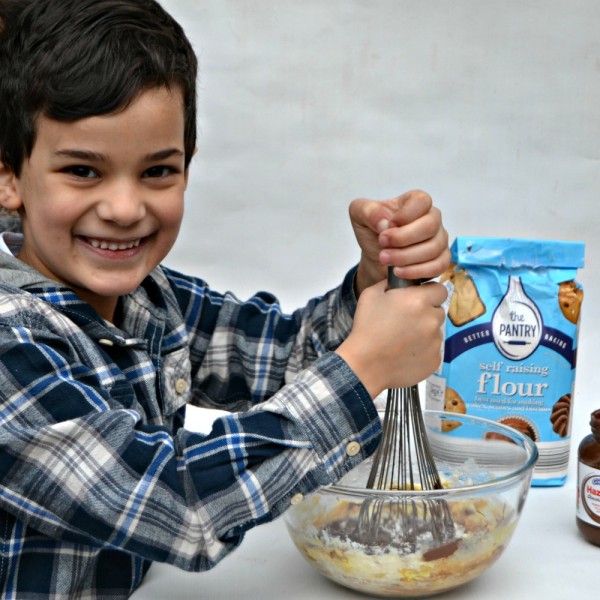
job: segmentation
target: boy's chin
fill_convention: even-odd
[[[83,298],[88,299],[96,298],[101,301],[109,301],[134,292],[140,285],[145,277],[137,277],[119,281],[96,283],[97,282],[82,286],[74,290]]]

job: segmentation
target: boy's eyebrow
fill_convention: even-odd
[[[184,156],[184,152],[180,149],[176,148],[168,148],[153,153],[147,154],[144,158],[148,161],[163,160],[169,158],[173,156]]]
[[[104,154],[88,150],[72,149],[62,149],[54,152],[54,156],[82,160],[94,161],[101,162],[108,162],[108,157]],[[184,152],[180,149],[176,148],[167,148],[144,156],[144,160],[150,162],[158,160],[163,160],[175,156],[184,156]]]
[[[54,151],[54,156],[61,158],[68,158],[84,160],[97,161],[106,161],[107,159],[106,155],[92,151],[87,150],[69,149],[63,149]]]

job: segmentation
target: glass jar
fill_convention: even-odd
[[[576,520],[578,528],[585,539],[593,544],[600,546],[600,409],[592,412],[590,421],[591,433],[582,440],[578,449],[578,478],[577,501],[577,513]]]

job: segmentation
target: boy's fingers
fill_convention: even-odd
[[[364,198],[359,198],[350,203],[350,216],[353,222],[359,225],[366,227],[371,230],[378,233],[388,228],[394,213],[394,205],[387,201],[377,201]]]
[[[350,205],[350,217],[355,224],[365,227],[379,234],[388,229],[413,223],[431,211],[434,204],[430,195],[420,190],[412,190],[394,198],[380,201],[361,198],[354,200]]]
[[[393,213],[390,221],[390,225],[401,226],[415,221],[429,212],[433,206],[433,202],[431,196],[422,190],[413,190],[400,195],[395,199],[396,209]]]

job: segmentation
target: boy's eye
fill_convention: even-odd
[[[144,172],[143,177],[152,178],[161,178],[169,176],[175,172],[173,168],[168,166],[157,166],[151,167]]]
[[[72,166],[66,167],[63,171],[76,177],[84,179],[97,178],[98,176],[97,172],[91,168],[83,165],[76,165]]]

